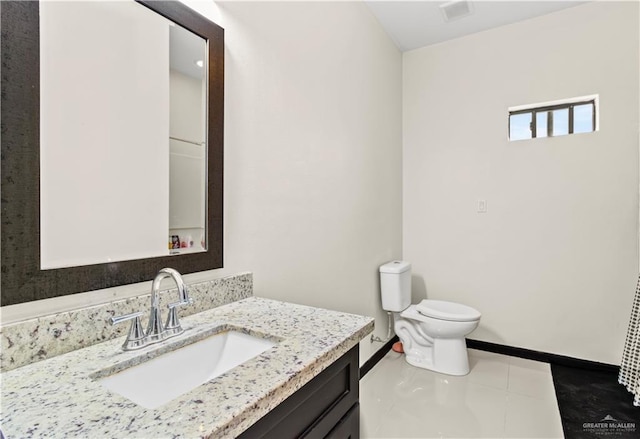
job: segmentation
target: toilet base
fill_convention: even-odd
[[[405,349],[405,359],[410,365],[440,373],[456,376],[463,376],[468,374],[470,369],[466,344],[466,339],[435,339],[431,347],[422,346],[408,350]]]
[[[461,376],[469,373],[469,363],[465,336],[477,326],[478,322],[446,322],[434,321],[424,317],[422,321],[404,317],[398,313],[394,313],[394,328],[403,345],[406,356],[406,360],[410,365],[450,375]],[[448,329],[449,334],[443,334],[443,329]],[[439,334],[436,338],[428,333]],[[406,311],[402,314],[412,314]]]

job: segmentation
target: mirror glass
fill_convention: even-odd
[[[184,275],[223,267],[224,79],[224,30],[179,1],[125,0],[116,2],[91,0],[79,2],[0,1],[0,15],[2,67],[0,100],[2,213],[1,218],[1,306],[5,306],[151,280],[164,267],[173,267]],[[54,21],[49,8],[60,11]]]
[[[206,251],[205,209],[206,185],[207,44],[203,38],[134,1],[84,1],[80,2],[40,2],[40,115],[41,269],[51,269]]]

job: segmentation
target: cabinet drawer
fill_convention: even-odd
[[[333,429],[324,439],[359,439],[360,435],[359,414],[359,404],[355,404]]]
[[[321,439],[329,435],[354,405],[358,403],[359,393],[358,344],[339,359],[270,412],[238,437],[248,439],[262,438],[269,439],[303,438],[312,439]],[[355,417],[358,422],[358,413],[356,409]]]

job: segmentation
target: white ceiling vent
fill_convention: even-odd
[[[473,9],[472,4],[466,0],[455,0],[439,5],[441,11],[445,22],[456,20],[467,16],[473,13]]]

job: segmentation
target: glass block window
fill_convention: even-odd
[[[572,102],[558,103],[551,105],[542,105],[515,109],[509,111],[509,141],[558,136],[579,133],[584,133],[596,131],[596,119],[597,97],[593,97],[589,99]]]

